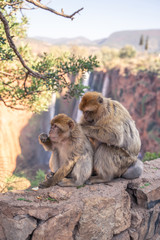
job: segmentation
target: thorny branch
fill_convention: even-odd
[[[13,105],[8,105],[4,99],[0,96],[0,100],[3,102],[6,107],[8,107],[12,109],[19,110],[26,110],[24,108],[20,108],[12,106]]]
[[[70,15],[66,14],[65,15],[63,11],[59,12],[58,12],[55,10],[46,6],[47,5],[43,5],[40,1],[36,0],[25,0],[28,2],[38,7],[51,12],[55,14],[66,18],[70,18],[71,20],[75,19],[73,17],[78,13],[84,9],[82,8],[81,8]]]

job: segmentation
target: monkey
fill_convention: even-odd
[[[79,105],[79,109],[83,112],[80,122],[83,130],[87,137],[89,137],[91,142],[94,149],[93,166],[96,176],[92,176],[87,182],[89,184],[108,182],[115,178],[120,177],[131,179],[138,178],[142,174],[143,170],[143,164],[137,157],[141,147],[141,142],[139,134],[134,121],[127,110],[122,104],[117,101],[107,98],[103,97],[101,93],[97,92],[86,92],[83,96]]]
[[[90,142],[83,132],[81,126],[68,116],[64,114],[57,114],[51,121],[51,127],[48,135],[44,133],[39,135],[39,143],[43,146],[46,151],[51,151],[52,153],[49,162],[49,166],[52,172],[50,176],[47,176],[47,179],[39,185],[39,188],[44,188],[56,185],[57,184],[60,186],[79,186],[84,184],[86,180],[88,180],[92,173],[93,165],[93,150]],[[69,176],[71,178],[65,178]]]

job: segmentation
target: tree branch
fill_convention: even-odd
[[[17,49],[14,43],[10,34],[10,32],[8,22],[1,11],[0,12],[0,19],[2,22],[4,26],[5,31],[8,42],[10,46],[13,50],[16,55],[19,59],[24,68],[28,71],[29,75],[32,75],[33,77],[45,79],[49,76],[47,75],[43,75],[39,73],[34,71],[28,67],[20,54]]]
[[[30,72],[27,72],[25,78],[23,85],[24,87],[26,93],[27,91],[26,87],[26,83],[29,73]]]
[[[17,2],[11,3],[8,2],[4,3],[6,7],[8,4],[8,6],[12,6],[22,4],[23,2],[22,0],[21,2]]]
[[[28,75],[30,75],[34,77],[44,79],[49,78],[49,75],[41,74],[37,72],[34,71],[27,66],[24,60],[21,55],[17,49],[15,44],[14,43],[10,34],[10,30],[7,19],[5,17],[1,11],[0,12],[0,19],[2,22],[4,26],[5,31],[8,42],[10,46],[18,58],[22,65],[27,71]],[[73,16],[82,10],[84,8],[82,8],[78,10],[72,14],[71,15],[67,15],[63,13],[59,13],[52,9],[47,7],[39,2],[34,0],[26,0],[26,1],[35,5],[41,8],[52,12],[56,14],[64,17],[69,18],[73,20]]]
[[[0,101],[2,101],[6,107],[8,107],[12,109],[19,110],[23,110],[23,111],[27,109],[23,108],[14,107],[13,105],[8,105],[2,97],[0,95]]]
[[[11,76],[13,77],[13,74],[8,73],[6,72],[0,71],[0,74]]]
[[[70,15],[66,14],[65,15],[63,11],[59,12],[58,12],[55,10],[46,6],[47,5],[43,5],[40,1],[36,0],[25,0],[28,2],[40,8],[51,12],[55,14],[66,18],[70,18],[71,20],[75,19],[72,17],[75,15],[84,9],[85,8],[80,8],[80,9],[76,11],[72,14]]]

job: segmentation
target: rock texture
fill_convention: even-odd
[[[160,103],[159,105],[160,99],[160,81],[156,73],[152,72],[144,72],[140,71],[137,75],[132,75],[129,69],[125,69],[123,74],[120,73],[120,69],[114,69],[108,73],[109,80],[110,82],[108,91],[108,96],[121,102],[128,110],[132,116],[135,121],[138,128],[139,129],[142,142],[142,153],[145,153],[146,151],[153,152],[159,152],[160,150]]]
[[[146,162],[144,172],[141,178],[134,180],[117,179],[107,184],[92,185],[79,188],[62,188],[57,186],[35,192],[33,191],[27,191],[11,192],[0,195],[0,240],[56,240],[131,240],[160,240],[160,159],[149,162]]]

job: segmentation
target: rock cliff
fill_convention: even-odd
[[[125,75],[121,75],[118,69],[113,69],[108,75],[110,80],[108,97],[110,97],[119,101],[126,107],[132,116],[135,121],[138,128],[139,129],[142,142],[142,153],[147,151],[152,152],[159,152],[160,150],[160,103],[160,80],[156,74],[152,72],[139,72],[136,76],[130,73],[129,69],[125,69]]]
[[[152,161],[145,163],[144,173],[141,178],[134,180],[117,179],[107,184],[92,185],[79,188],[62,188],[57,186],[35,192],[33,191],[26,191],[12,192],[4,194],[0,194],[0,240],[56,240],[127,240],[160,240],[160,159]]]
[[[19,142],[20,134],[21,136],[21,131],[28,122],[32,115],[31,113],[22,111],[14,111],[11,109],[7,108],[2,104],[4,103],[0,103],[0,177],[12,174],[16,167],[16,159],[18,155],[21,155],[21,147]]]

